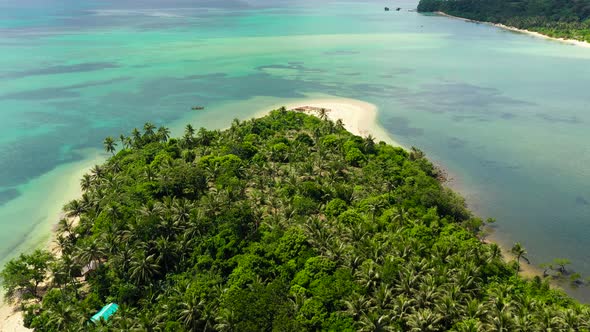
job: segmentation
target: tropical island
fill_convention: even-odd
[[[1,275],[7,298],[18,303],[24,314],[25,325],[37,331],[123,330],[168,331],[392,331],[569,330],[582,331],[590,329],[590,308],[570,298],[539,277],[527,281],[518,275],[522,247],[517,261],[506,263],[498,246],[481,240],[485,222],[466,209],[464,200],[441,183],[440,174],[419,149],[406,150],[347,132],[342,121],[330,121],[324,109],[317,110],[317,117],[281,108],[264,117],[243,122],[235,120],[227,130],[208,130],[187,125],[183,138],[170,138],[169,129],[148,124],[126,136],[104,139],[105,149],[113,156],[81,179],[82,197],[65,205],[66,217],[59,222],[56,239],[57,254],[41,249],[8,262]],[[108,308],[109,316],[99,317]]]
[[[418,12],[439,12],[453,16],[477,21],[494,23],[529,31],[537,32],[544,35],[555,38],[569,39],[590,42],[590,1],[586,0],[569,1],[547,0],[522,0],[518,1],[498,0],[481,1],[473,0],[420,0],[418,7]]]

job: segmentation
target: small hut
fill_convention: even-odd
[[[113,315],[118,311],[119,307],[118,305],[114,303],[110,303],[102,308],[99,312],[92,316],[91,321],[96,324],[102,320],[107,321]]]
[[[86,276],[89,273],[96,270],[99,266],[100,265],[100,261],[96,260],[94,260],[92,261],[81,269],[81,274],[82,276]]]

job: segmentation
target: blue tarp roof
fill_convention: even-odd
[[[114,303],[110,303],[102,308],[99,312],[92,316],[91,321],[95,323],[100,322],[101,318],[105,320],[106,321],[115,313],[116,313],[119,308],[119,306],[118,305]]]

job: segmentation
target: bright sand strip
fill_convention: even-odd
[[[541,33],[528,30],[524,29],[521,29],[506,25],[497,23],[478,21],[470,19],[455,16],[447,14],[443,12],[436,12],[436,14],[450,18],[457,19],[468,22],[473,23],[479,23],[486,24],[501,28],[507,30],[511,31],[525,34],[533,36],[539,38],[551,40],[560,42],[572,45],[590,48],[590,43],[588,42],[573,39],[569,39],[552,37],[545,35]]]
[[[32,329],[28,329],[23,326],[22,313],[18,311],[14,311],[14,308],[11,306],[2,302],[0,305],[0,332],[24,332],[33,331]]]
[[[329,119],[333,121],[342,120],[344,126],[347,130],[355,135],[364,137],[371,135],[379,141],[383,141],[394,146],[402,146],[395,141],[391,137],[383,127],[381,127],[377,120],[378,110],[375,105],[359,100],[336,97],[311,97],[308,99],[303,99],[290,101],[272,106],[258,113],[255,117],[260,117],[266,115],[271,110],[277,109],[283,106],[289,110],[293,110],[298,108],[311,107],[319,109],[323,108],[327,110],[327,115]],[[306,113],[317,116],[317,112],[313,111],[306,111]]]
[[[12,257],[22,252],[27,252],[35,248],[47,248],[51,251],[53,238],[53,229],[61,217],[64,204],[71,200],[81,196],[80,180],[94,165],[103,163],[105,159],[103,153],[97,150],[80,151],[83,159],[79,161],[62,165],[23,186],[23,194],[3,207],[2,218],[20,220],[24,218],[38,221],[29,234],[13,251]],[[0,294],[0,332],[10,332],[33,331],[24,327],[22,321],[22,313],[15,310],[10,304],[4,303],[2,291]],[[35,210],[31,210],[30,206],[35,206]]]

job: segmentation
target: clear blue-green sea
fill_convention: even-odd
[[[490,26],[413,12],[416,0],[401,0],[389,5],[403,10],[384,12],[384,1],[168,0],[0,0],[0,261],[47,242],[62,205],[78,195],[77,183],[84,170],[105,159],[101,151],[103,137],[124,134],[148,121],[180,130],[189,120],[196,126],[223,128],[234,118],[248,119],[265,107],[316,93],[363,100],[379,106],[379,122],[397,142],[407,147],[416,146],[449,171],[452,185],[466,197],[470,207],[482,216],[498,219],[492,238],[508,246],[519,240],[527,249],[533,265],[561,257],[572,259],[574,270],[590,276],[590,49],[519,34]],[[190,111],[192,105],[207,105],[205,112]]]

